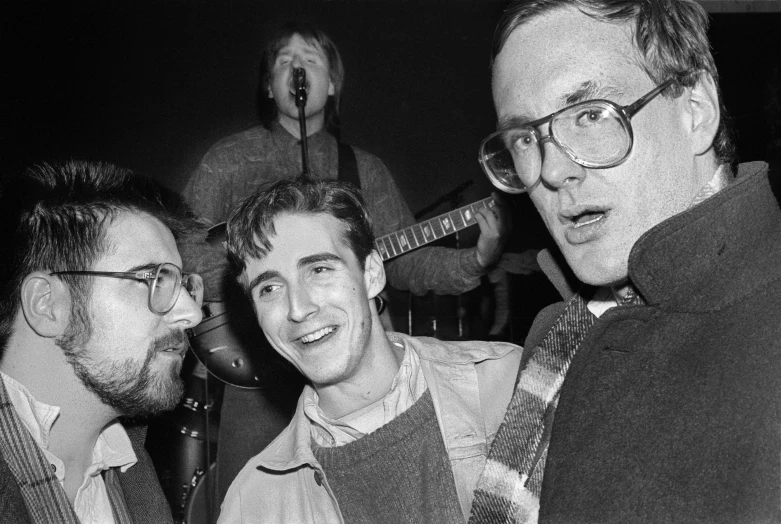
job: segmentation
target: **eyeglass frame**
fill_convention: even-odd
[[[478,160],[492,184],[502,191],[509,192],[506,187],[500,187],[493,182],[496,177],[486,164],[484,149],[487,142],[504,133],[517,129],[530,130],[536,139],[540,156],[540,171],[534,183],[516,192],[518,194],[530,191],[542,181],[542,164],[545,158],[543,145],[544,141],[551,141],[574,162],[584,167],[602,169],[614,167],[623,163],[632,151],[634,143],[633,129],[631,125],[631,118],[655,98],[674,83],[679,82],[685,75],[677,74],[672,76],[632,103],[621,106],[612,101],[605,99],[594,99],[582,101],[563,108],[554,112],[549,115],[520,126],[514,126],[494,132],[482,141],[479,150]],[[561,114],[579,106],[592,104],[602,103],[607,105],[615,111],[628,135],[629,145],[623,156],[614,162],[603,165],[592,163],[576,158],[572,151],[557,140],[552,131],[552,121]],[[538,127],[548,123],[548,134],[542,137]],[[516,176],[520,177],[516,171]]]
[[[120,272],[98,271],[73,270],[50,272],[49,274],[53,276],[70,274],[75,275],[100,276],[123,279],[142,281],[147,284],[148,292],[148,300],[147,304],[150,311],[155,314],[162,316],[171,311],[176,304],[183,287],[200,308],[202,304],[202,293],[200,297],[192,295],[185,284],[185,280],[194,276],[201,280],[201,289],[203,289],[203,279],[196,273],[185,273],[176,264],[165,262],[156,265],[151,268],[134,271]],[[158,278],[160,271],[163,266],[172,266],[179,272],[181,276],[178,280],[179,289],[174,294],[175,297],[169,308],[164,312],[156,311],[152,306],[152,298],[153,288],[152,283]]]

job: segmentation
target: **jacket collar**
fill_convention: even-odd
[[[649,304],[661,304],[673,309],[696,311],[717,309],[751,294],[773,280],[781,277],[778,273],[778,262],[781,258],[781,210],[770,188],[767,163],[753,162],[739,166],[737,180],[723,190],[690,209],[663,222],[645,233],[633,247],[629,259],[630,280]]]
[[[280,472],[296,469],[306,465],[321,469],[311,449],[311,442],[310,423],[304,413],[304,398],[306,390],[299,397],[292,421],[271,444],[252,460],[256,469]],[[305,390],[312,387],[305,384]]]

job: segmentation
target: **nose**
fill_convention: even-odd
[[[585,168],[574,161],[567,152],[562,149],[551,135],[546,135],[540,139],[539,143],[542,158],[540,178],[543,184],[548,187],[554,189],[560,189],[570,184],[579,183],[585,177],[586,173]]]
[[[288,289],[288,319],[293,322],[303,322],[317,312],[319,308],[312,299],[312,297],[305,285],[290,285]]]
[[[192,328],[198,325],[201,321],[203,317],[203,313],[201,309],[202,301],[202,293],[198,296],[194,297],[182,286],[173,308],[166,314],[166,318],[172,323],[182,324],[184,329]]]

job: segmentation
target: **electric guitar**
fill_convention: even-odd
[[[276,373],[280,370],[270,370],[261,355],[263,350],[271,350],[249,307],[229,311],[224,302],[204,303],[204,318],[201,324],[190,330],[191,347],[199,361],[218,379],[232,386],[253,389],[263,387],[263,377],[269,373]],[[494,199],[490,197],[375,239],[375,245],[383,261],[391,259],[461,230],[477,223],[475,216],[478,209],[495,207]],[[215,246],[224,245],[226,237],[226,225],[224,222],[209,228],[207,242]]]

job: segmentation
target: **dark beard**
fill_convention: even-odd
[[[61,338],[56,341],[57,345],[62,348],[68,361],[72,365],[76,375],[88,390],[95,394],[103,403],[115,409],[119,414],[130,417],[140,417],[173,409],[178,403],[184,392],[184,381],[180,378],[176,367],[172,367],[170,373],[165,376],[152,376],[150,364],[157,352],[165,348],[180,345],[186,338],[185,332],[177,332],[155,339],[147,350],[146,358],[140,367],[131,359],[102,365],[102,369],[95,369],[95,363],[85,356],[83,348],[86,341],[91,338],[92,330],[89,319],[79,315],[72,315],[70,324]]]

